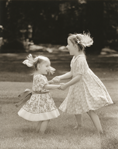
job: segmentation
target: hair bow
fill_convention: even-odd
[[[93,44],[93,40],[90,36],[90,34],[83,33],[83,36],[82,34],[78,34],[78,37],[80,37],[80,39],[78,43],[80,43],[85,47],[89,47]]]
[[[29,54],[27,57],[27,59],[23,61],[23,64],[27,65],[28,67],[32,67],[34,62],[34,57],[33,59],[32,54]]]

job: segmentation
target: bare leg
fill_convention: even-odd
[[[76,125],[74,128],[75,129],[77,129],[82,126],[82,118],[81,114],[76,114],[75,116],[77,124]]]
[[[87,112],[94,124],[94,125],[96,128],[98,132],[99,133],[103,133],[102,127],[98,116],[94,111],[90,110],[91,111]]]
[[[39,132],[41,125],[42,121],[39,121],[36,128],[36,131]]]
[[[44,134],[47,128],[49,121],[50,120],[45,120],[47,121],[44,121],[41,123],[40,130],[41,133]]]

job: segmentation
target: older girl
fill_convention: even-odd
[[[67,40],[68,44],[67,47],[69,51],[70,55],[73,55],[73,58],[71,62],[71,71],[63,75],[53,78],[53,82],[58,82],[63,79],[67,79],[72,78],[69,82],[61,84],[61,89],[65,90],[68,86],[69,87],[69,91],[67,96],[66,98],[60,106],[59,109],[70,114],[74,114],[76,118],[77,122],[77,126],[74,128],[78,128],[81,124],[81,114],[83,113],[87,113],[90,117],[99,133],[103,133],[102,127],[98,116],[94,111],[100,108],[113,103],[113,102],[106,88],[100,80],[92,71],[89,67],[87,63],[85,54],[84,53],[85,47],[89,47],[93,44],[93,40],[90,36],[89,34],[73,34],[69,36]]]

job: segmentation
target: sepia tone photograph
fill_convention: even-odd
[[[118,0],[0,0],[0,149],[118,149]]]

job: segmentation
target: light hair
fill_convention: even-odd
[[[90,36],[90,33],[86,34],[88,33],[84,33],[82,34],[70,34],[68,38],[68,40],[70,40],[73,44],[77,44],[79,46],[80,50],[84,50],[86,48],[84,47],[89,47],[93,44],[93,40]]]
[[[50,62],[49,58],[48,58],[44,56],[40,55],[41,56],[36,56],[34,59],[33,65],[36,70],[37,70],[37,64],[39,64],[43,62]]]

